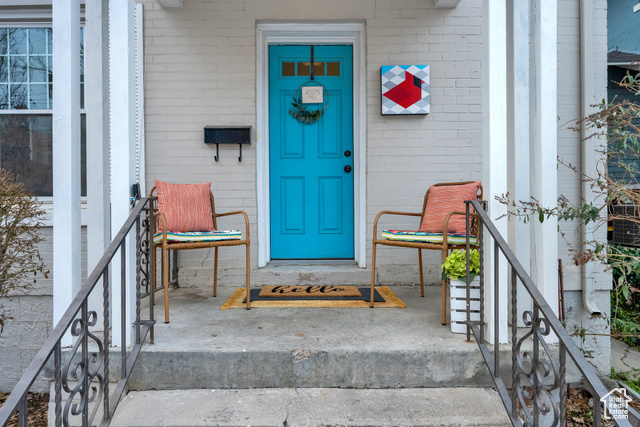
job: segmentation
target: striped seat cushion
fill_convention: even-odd
[[[382,238],[389,240],[414,242],[433,243],[443,243],[443,234],[423,232],[421,231],[397,230],[384,230],[382,233]],[[457,245],[466,244],[466,235],[462,234],[448,234],[447,240],[448,244]],[[475,245],[477,241],[476,236],[470,236],[470,244]]]
[[[190,243],[219,241],[228,240],[240,240],[242,236],[241,230],[218,230],[216,231],[194,232],[167,232],[167,241],[175,243],[176,242]],[[158,244],[162,242],[162,232],[161,232],[154,235],[154,243]]]

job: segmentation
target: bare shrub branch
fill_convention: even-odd
[[[2,333],[6,320],[11,319],[10,315],[2,301],[24,292],[35,283],[38,275],[42,274],[46,278],[49,273],[39,252],[38,246],[43,240],[40,231],[45,213],[41,208],[40,202],[12,175],[4,169],[0,169],[0,333]]]

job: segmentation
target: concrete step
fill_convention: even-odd
[[[427,296],[421,299],[419,287],[393,287],[393,291],[407,304],[407,308],[288,308],[282,309],[264,308],[219,310],[234,289],[220,289],[218,298],[212,298],[209,289],[183,288],[169,290],[171,323],[165,324],[161,321],[156,325],[155,344],[145,344],[128,385],[133,390],[221,389],[228,388],[401,388],[442,387],[491,387],[493,383],[475,341],[467,342],[465,335],[451,333],[449,325],[440,325],[440,288],[427,288]],[[162,295],[158,296],[156,311],[162,314]]]
[[[120,403],[111,426],[236,426],[267,427],[378,426],[411,427],[428,426],[506,426],[511,424],[496,392],[485,388],[463,388],[366,390],[322,388],[318,389],[261,389],[148,391],[132,392]]]

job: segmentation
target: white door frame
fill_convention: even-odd
[[[324,23],[266,23],[257,25],[256,84],[256,102],[257,114],[256,135],[257,205],[258,267],[264,267],[270,260],[269,147],[269,62],[268,50],[269,45],[285,44],[292,45],[327,45],[336,44],[353,46],[353,97],[354,107],[353,111],[354,153],[354,250],[355,260],[361,268],[366,268],[366,87],[365,25],[354,23],[336,24]]]

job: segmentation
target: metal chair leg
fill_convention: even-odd
[[[155,297],[156,297],[155,293],[156,281],[155,283],[156,277],[156,262],[157,258],[156,257],[158,247],[154,245],[152,247],[153,254],[152,273],[151,289],[152,300],[152,304],[155,305]]]
[[[169,275],[168,250],[164,248],[162,249],[163,255],[163,277],[164,295],[165,323],[169,323],[169,300],[168,289]]]
[[[442,313],[441,322],[442,326],[447,324],[446,319],[446,297],[447,279],[443,279],[442,282]],[[446,259],[448,254],[448,250],[444,248],[442,258],[442,262],[444,263]]]
[[[372,309],[374,306],[374,293],[375,279],[376,257],[376,244],[374,241],[373,245],[372,254],[372,263],[371,284],[370,306]]]
[[[251,309],[250,304],[250,247],[248,241],[245,246],[246,246],[246,300],[247,310]]]
[[[217,297],[217,282],[218,262],[218,247],[214,247],[214,265],[213,286],[213,297]]]
[[[419,264],[420,276],[421,296],[421,297],[425,297],[424,290],[424,285],[423,266],[422,253],[422,249],[419,248],[418,251]]]

